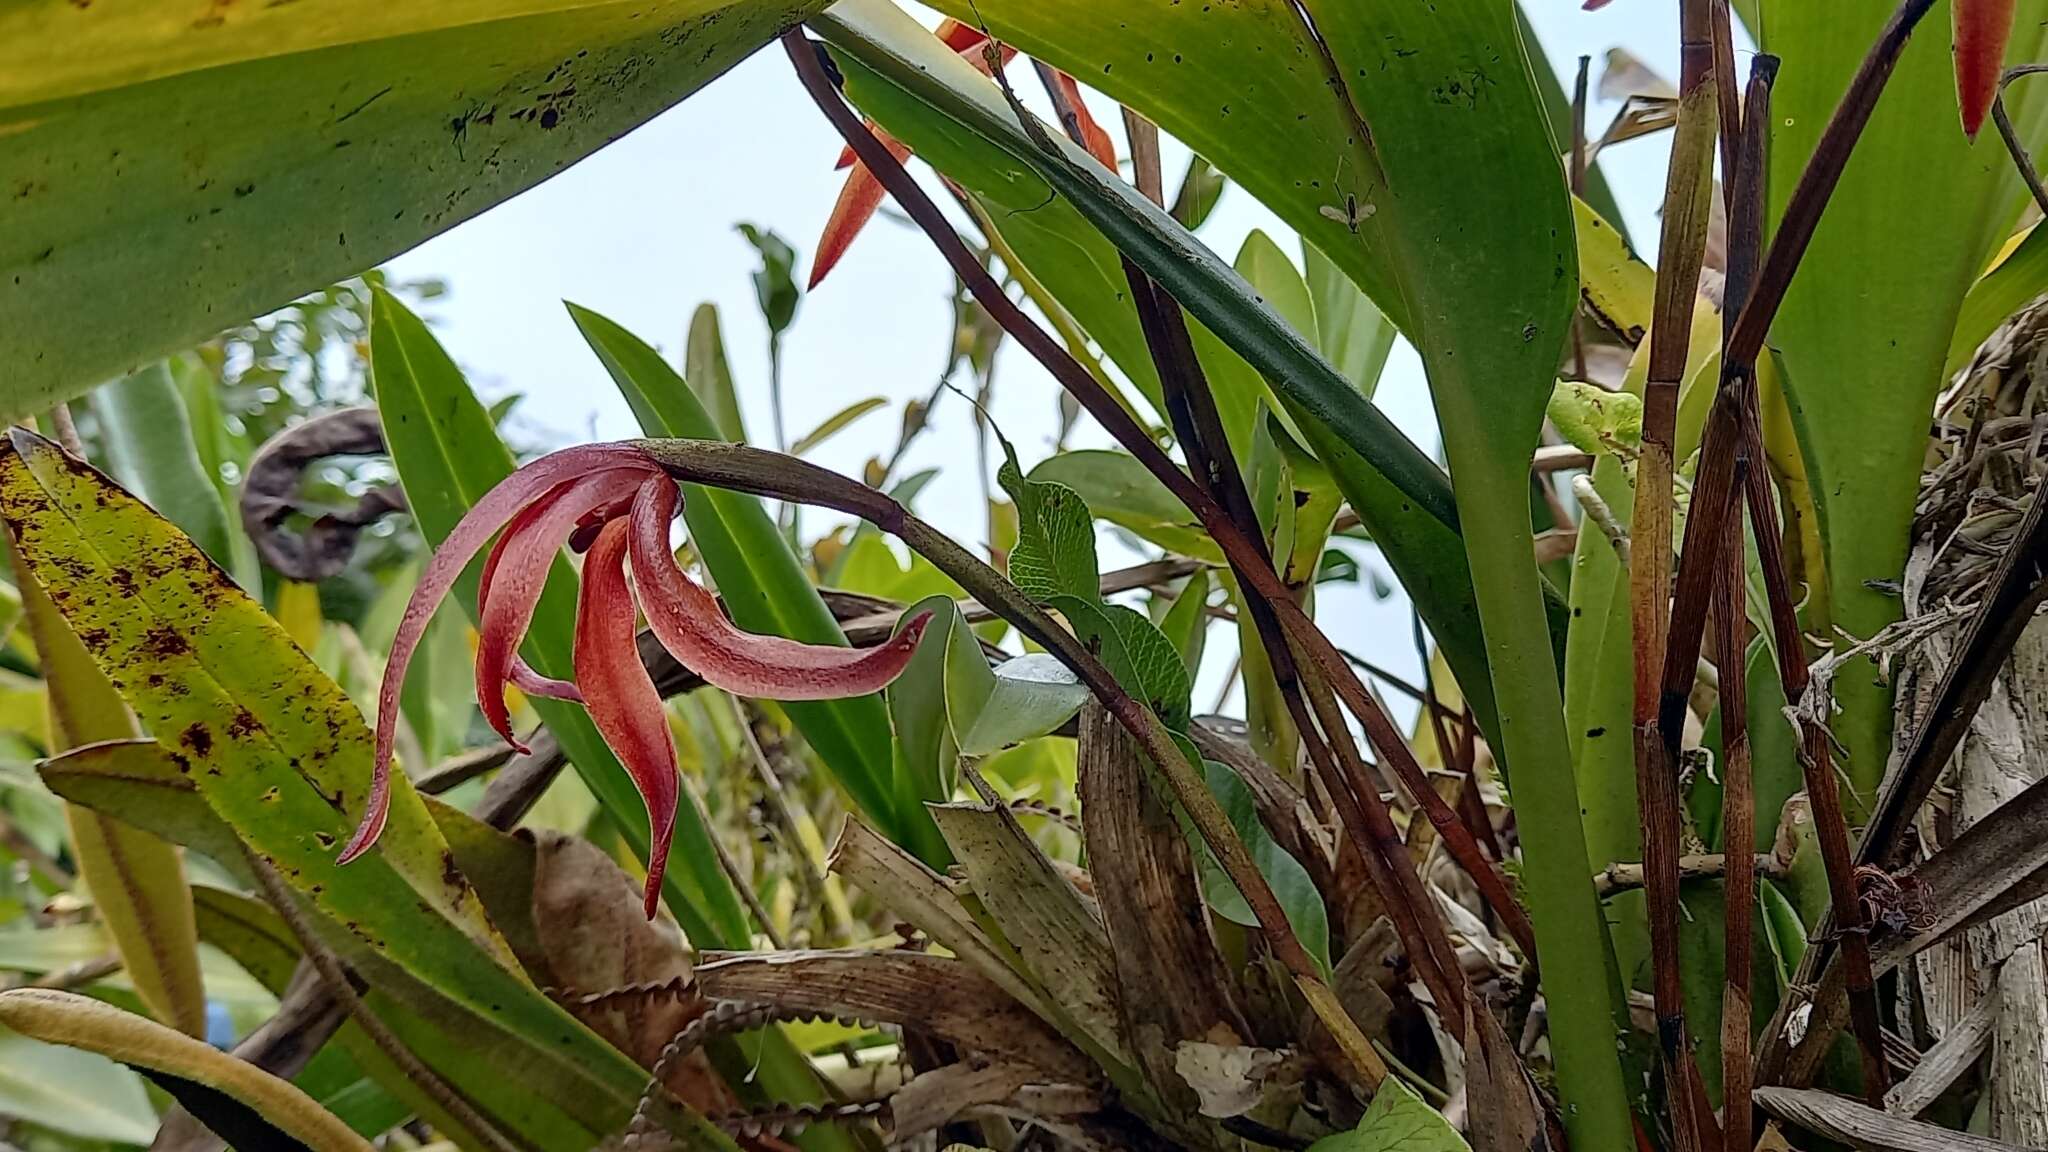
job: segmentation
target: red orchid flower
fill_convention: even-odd
[[[834,168],[851,170],[818,241],[807,289],[815,289],[838,262],[878,209],[886,192],[877,177],[858,161],[850,145],[843,148]],[[1055,72],[1055,80],[1076,115],[1082,137],[1093,157],[1114,172],[1117,163],[1113,141],[1083,103],[1077,81],[1065,72]],[[936,36],[985,75],[993,74],[983,46],[989,38],[981,31],[947,18],[933,31]],[[912,154],[909,148],[868,119],[867,126],[900,164]],[[1016,55],[1016,49],[999,44],[1000,62],[1006,66]]]
[[[2006,47],[2014,20],[2015,0],[1955,0],[1953,11],[1953,36],[1957,89],[1963,126],[1967,135],[1974,140],[1996,97]]]
[[[508,683],[529,694],[581,702],[632,778],[648,807],[652,845],[644,904],[651,919],[656,907],[678,799],[676,755],[661,700],[639,656],[635,636],[639,612],[670,654],[713,686],[739,695],[782,700],[829,699],[873,693],[893,681],[907,665],[930,615],[919,616],[887,643],[869,650],[809,644],[741,631],[725,618],[716,599],[676,564],[668,533],[681,501],[678,487],[657,462],[632,444],[600,444],[564,449],[521,467],[485,495],[461,520],[429,561],[405,610],[380,687],[372,785],[361,824],[339,858],[345,863],[370,849],[381,833],[388,813],[390,765],[403,676],[433,614],[467,564],[494,534],[500,535],[486,562],[478,592],[480,623],[475,669],[479,704],[491,725],[510,745],[525,750],[512,732],[503,694]],[[543,678],[517,656],[554,559],[564,545],[587,551],[578,610],[573,683]]]

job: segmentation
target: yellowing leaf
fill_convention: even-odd
[[[159,838],[99,812],[67,804],[66,816],[80,875],[146,1008],[160,1021],[191,1036],[203,1036],[206,1028],[205,995],[199,965],[191,898],[179,849]],[[56,752],[99,740],[131,738],[141,734],[128,708],[61,617],[40,584],[26,573],[11,545],[7,550],[22,598],[27,623],[41,661],[49,713],[49,751]]]

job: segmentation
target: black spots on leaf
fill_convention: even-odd
[[[263,730],[263,726],[256,716],[247,709],[239,709],[228,725],[227,732],[231,738],[245,739]]]
[[[214,739],[212,732],[204,723],[195,721],[184,729],[179,736],[179,744],[201,758],[209,756],[213,747]]]
[[[157,659],[168,660],[190,653],[190,645],[181,633],[167,625],[160,624],[151,627],[144,636],[142,646],[146,654]]]
[[[1587,730],[1586,735],[1588,739],[1596,739],[1604,736],[1607,730],[1604,726],[1596,726]]]

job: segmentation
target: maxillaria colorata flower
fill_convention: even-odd
[[[396,634],[379,695],[372,787],[361,823],[340,857],[346,863],[374,845],[385,823],[400,689],[409,663],[435,610],[469,562],[494,533],[499,535],[479,582],[478,703],[494,731],[519,750],[504,700],[505,688],[582,703],[647,802],[652,836],[645,910],[654,915],[678,799],[676,756],[660,697],[640,659],[635,637],[640,612],[665,648],[710,685],[741,695],[782,700],[818,700],[866,694],[889,684],[906,667],[929,616],[920,616],[885,644],[867,650],[805,643],[744,632],[726,620],[716,599],[677,565],[668,535],[681,498],[676,484],[647,453],[630,444],[600,444],[564,449],[522,467],[480,499],[437,549],[414,590]],[[517,655],[554,560],[564,545],[586,551],[578,610],[573,684],[540,676]]]

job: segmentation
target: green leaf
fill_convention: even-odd
[[[381,288],[373,293],[370,351],[379,408],[392,458],[421,531],[430,543],[443,539],[469,507],[512,471],[515,462],[456,366],[418,317]],[[665,890],[673,912],[693,939],[742,943],[749,939],[745,912],[717,864],[708,836],[689,804],[678,809]],[[568,753],[574,766],[637,853],[646,853],[644,801],[583,710],[572,704],[536,698],[531,702]],[[544,675],[566,678],[572,674],[576,583],[572,566],[559,556],[532,622],[522,654]],[[474,622],[479,558],[457,583],[457,598]]]
[[[445,1031],[385,988],[371,987],[364,996],[368,1007],[422,1062],[440,1074],[489,1117],[524,1140],[551,1152],[578,1152],[602,1136],[549,1098],[564,1088],[552,1064],[523,1045],[482,1043],[462,1030]],[[256,972],[282,996],[300,957],[297,941],[274,910],[256,899],[217,889],[201,888],[195,892],[203,932],[210,941]],[[462,1128],[425,1094],[351,1019],[335,1034],[336,1047],[324,1051],[346,1056],[350,1071],[367,1076],[437,1128],[456,1135],[465,1146],[485,1147],[482,1140]],[[310,1067],[293,1081],[309,1090]],[[451,809],[435,807],[437,817],[460,816]],[[530,900],[531,873],[519,897]],[[473,858],[462,861],[467,869],[475,866]]]
[[[1634,447],[1640,443],[1642,428],[1642,399],[1628,392],[1618,392],[1580,381],[1558,381],[1547,408],[1550,420],[1570,443],[1582,451],[1595,454],[1614,454],[1616,447]]]
[[[751,274],[757,302],[770,330],[771,339],[779,337],[793,322],[801,294],[794,280],[795,252],[778,234],[749,223],[741,223],[735,227],[757,251],[762,260],[762,266]]]
[[[1469,1152],[1469,1146],[1441,1114],[1398,1079],[1390,1077],[1383,1082],[1358,1126],[1350,1131],[1323,1138],[1311,1146],[1310,1152]]]
[[[1504,739],[1496,746],[1510,771],[1529,772],[1515,787],[1530,866],[1529,897],[1542,949],[1568,1127],[1580,1143],[1624,1147],[1632,1139],[1620,1067],[1614,1056],[1601,916],[1587,873],[1541,578],[1532,562],[1526,471],[1577,297],[1572,211],[1548,123],[1528,70],[1512,2],[1465,0],[1422,6],[1307,3],[1317,42],[1294,6],[1166,6],[1096,0],[993,0],[940,6],[1051,64],[1086,71],[1110,95],[1142,112],[1230,174],[1338,263],[1408,335],[1424,358],[1456,483],[1456,514],[1423,503],[1424,489],[1403,484],[1404,494],[1446,523],[1461,522]],[[1267,309],[1218,294],[1198,249],[1190,250],[1127,189],[1113,187],[1067,149],[1032,150],[1027,159],[1182,302],[1302,406],[1363,401],[1351,387],[1304,389],[1339,377],[1289,333],[1273,338]],[[1387,476],[1414,479],[1386,450],[1396,442],[1363,421],[1332,420],[1328,409],[1295,413],[1311,446],[1343,476],[1310,424],[1322,422]],[[1325,47],[1350,93],[1334,93],[1310,60]],[[1392,538],[1374,518],[1383,507],[1348,493],[1377,540]],[[1269,370],[1260,351],[1295,357],[1303,371]]]
[[[1212,583],[1208,569],[1199,569],[1189,577],[1159,621],[1160,628],[1179,653],[1191,679],[1199,673],[1209,620],[1206,601]]]
[[[210,807],[324,914],[348,928],[352,949],[436,990],[475,1020],[549,1054],[565,1088],[629,1109],[645,1073],[595,1037],[525,979],[456,863],[428,810],[402,774],[393,775],[389,822],[376,850],[343,868],[334,859],[363,806],[369,782],[372,736],[353,706],[266,614],[175,529],[131,497],[45,442],[18,433],[16,451],[0,457],[0,508],[22,556],[140,719],[169,743]]]
[[[1330,363],[1366,397],[1372,397],[1398,332],[1381,312],[1317,246],[1303,242],[1304,278],[1313,301],[1319,350]]]
[[[1009,659],[993,669],[994,687],[964,733],[959,736],[960,752],[972,756],[988,756],[1015,744],[1053,732],[1075,714],[1090,694],[1071,670],[1047,653],[1031,653]]]
[[[1069,203],[1119,243],[1132,242],[1130,254],[1204,324],[1322,422],[1352,430],[1374,461],[1415,504],[1448,525],[1457,519],[1443,473],[1256,297],[1239,277],[1156,207],[1126,185],[1102,179],[1075,150],[1055,141],[1058,160],[1041,151],[1021,130],[992,84],[903,16],[878,0],[852,0],[814,23],[822,35],[882,87],[894,86],[970,132],[1006,151],[1033,174],[1029,181],[1057,188]],[[1012,44],[1011,31],[1029,38],[1033,53],[1065,61],[1114,95],[1124,77],[1111,75],[1117,63],[1143,60],[1146,39],[1119,27],[1118,4],[1093,5],[1071,0],[1040,6],[1009,2],[981,6],[988,26]],[[1241,29],[1244,39],[1218,38],[1218,27],[1197,27],[1160,57],[1159,66],[1168,69],[1174,46],[1207,56],[1207,67],[1183,70],[1207,106],[1215,89],[1212,69],[1235,76],[1248,49],[1271,29]],[[1302,68],[1300,78],[1310,95],[1299,103],[1319,121],[1339,119],[1320,110],[1329,106],[1321,81]],[[1192,7],[1174,7],[1147,29],[1147,37],[1165,37],[1184,21],[1209,19]],[[1283,19],[1278,8],[1262,10],[1255,20],[1274,25]],[[961,20],[980,19],[963,4],[947,4]],[[1192,136],[1169,127],[1177,137],[1203,151]],[[1235,8],[1216,10],[1217,19],[1237,19]],[[1069,196],[1080,187],[1094,190],[1091,196]],[[1305,214],[1331,228],[1310,206]],[[1336,157],[1339,148],[1317,153]]]
[[[904,611],[896,627],[898,632],[917,616],[928,613],[932,616],[905,671],[884,691],[902,772],[895,785],[897,797],[920,803],[950,799],[957,776],[958,749],[948,715],[949,647],[955,634],[968,632],[951,597],[940,595],[919,600]],[[986,661],[980,664],[986,675]]]
[[[103,441],[114,465],[111,470],[123,484],[187,533],[210,557],[225,567],[235,562],[227,515],[216,481],[209,477],[199,455],[184,398],[173,379],[168,362],[159,361],[101,387],[94,394],[93,410],[100,423]]]
[[[1227,182],[1221,173],[1199,154],[1191,154],[1170,211],[1174,218],[1190,231],[1198,229],[1206,220],[1218,202]]]
[[[742,628],[810,643],[845,645],[845,637],[802,565],[755,496],[685,484],[684,513],[690,539],[712,577],[734,621]],[[887,713],[879,694],[841,700],[787,703],[783,706],[806,740],[864,812],[893,836],[914,838],[922,851],[943,851],[923,808],[900,812],[891,797],[892,766]],[[655,437],[718,439],[720,434],[704,407],[651,347],[600,315],[570,304],[570,314],[626,398],[644,432]],[[717,937],[728,947],[744,947],[750,939],[742,932],[727,931]],[[716,857],[705,858],[710,871],[700,882],[709,890]],[[745,921],[726,918],[724,925],[743,925]],[[943,854],[926,862],[945,864]]]
[[[1980,346],[2004,321],[2048,290],[2048,231],[2035,224],[2010,243],[2010,251],[1970,287],[1961,304],[1941,372],[1942,379],[1949,380],[1966,367]]]
[[[1048,219],[1072,206],[1130,251],[1132,257],[1269,380],[1311,449],[1325,462],[1351,506],[1358,511],[1449,657],[1485,730],[1498,734],[1470,575],[1446,478],[1351,385],[1257,299],[1243,279],[1127,185],[1100,177],[1073,153],[1057,164],[1026,137],[992,85],[895,8],[869,0],[845,0],[813,24],[835,47],[850,90],[868,112],[948,175],[971,184],[995,176],[1011,185],[1020,218]],[[1090,320],[1092,334],[1142,389],[1152,369],[1133,316],[1114,330]],[[1068,13],[1069,3],[1046,6],[1059,31],[1032,37],[1049,60],[1069,55],[1066,37],[1101,22],[1107,10]],[[1145,65],[1138,39],[1117,30],[1091,46],[1095,58]],[[1122,276],[1104,272],[1093,280],[1098,293],[1122,292]],[[1208,62],[1226,73],[1243,65],[1238,48]],[[1209,53],[1213,27],[1193,31],[1188,46]],[[1116,269],[1114,249],[1089,258],[1096,268]],[[985,141],[984,151],[970,155],[959,142],[970,136]],[[1067,65],[1093,76],[1101,66],[1068,58]],[[985,146],[1001,150],[1009,159],[992,168]],[[992,22],[1012,16],[1007,3],[987,12]],[[1265,9],[1258,19],[1281,20],[1280,9]],[[1218,10],[1217,19],[1239,19],[1235,8]],[[1122,302],[1106,315],[1128,315]],[[1173,10],[1176,22],[1194,10]],[[1179,45],[1166,45],[1165,61]]]
[[[244,6],[177,20],[157,9],[9,4],[0,15],[0,167],[10,176],[7,231],[0,243],[0,312],[36,340],[10,340],[0,356],[0,421],[15,421],[140,363],[208,338],[226,322],[261,313],[386,260],[552,175],[685,97],[824,3],[820,0],[598,0],[471,0],[451,7],[385,6],[340,20],[316,5]]]
[[[100,813],[67,805],[65,815],[77,868],[148,1011],[164,1023],[196,1037],[205,1034],[205,997],[189,890],[178,849],[146,831]],[[50,731],[46,746],[52,753],[105,739],[129,739],[141,733],[127,704],[53,601],[52,587],[0,532],[0,543],[21,595],[26,621],[42,665]],[[70,590],[59,589],[68,603]]]
[[[818,447],[868,413],[887,405],[888,401],[882,397],[876,396],[857,401],[828,417],[809,433],[797,439],[788,450],[790,455],[801,456]]]
[[[1124,451],[1100,449],[1084,449],[1057,453],[1035,466],[1026,478],[1030,481],[1060,484],[1073,490],[1085,501],[1091,513],[1175,554],[1222,563],[1220,550],[1191,514],[1142,463]]]
[[[684,375],[693,394],[712,417],[718,438],[734,442],[746,442],[746,432],[724,346],[718,311],[715,305],[707,302],[699,305],[692,316],[686,346]]]
[[[144,1146],[156,1136],[159,1122],[140,1079],[130,1070],[98,1054],[30,1038],[19,1033],[0,1029],[0,1113],[28,1124],[81,1139]]]
[[[1127,607],[1063,594],[1052,597],[1048,604],[1066,618],[1076,637],[1095,651],[1123,689],[1157,714],[1171,731],[1184,731],[1191,718],[1190,677],[1174,644],[1143,614]]]
[[[1100,598],[1093,523],[1087,502],[1073,489],[1059,483],[1026,480],[1019,469],[1013,448],[1004,440],[1006,460],[997,473],[999,482],[1016,503],[1019,517],[1019,540],[1009,557],[1009,579],[1028,596],[1043,603],[1064,596],[1094,603]]]
[[[1819,514],[1832,620],[1806,622],[1815,631],[1864,639],[1900,617],[1901,601],[1871,585],[1897,581],[1903,573],[1932,410],[1965,297],[1992,254],[2010,233],[2026,197],[1996,133],[1970,141],[1957,129],[1951,55],[1942,8],[1928,18],[1904,50],[1827,206],[1772,326],[1771,342],[1783,357],[1787,398]],[[1890,0],[1847,0],[1829,5],[1758,5],[1760,47],[1783,58],[1771,116],[1769,211],[1774,219],[1783,212],[1829,118],[1893,6]],[[1835,685],[1841,711],[1830,727],[1846,750],[1844,799],[1853,825],[1873,800],[1887,760],[1892,720],[1890,689],[1873,663],[1844,666]],[[2020,140],[2037,141],[2048,124],[2048,97],[2022,83],[2006,96]],[[2048,26],[2025,21],[2015,28],[2007,58],[2032,61],[2048,53]]]
[[[1328,919],[1323,897],[1301,864],[1277,844],[1258,816],[1256,802],[1247,785],[1227,765],[1202,759],[1203,776],[1279,901],[1297,938],[1326,972],[1330,965]],[[1203,841],[1190,827],[1190,841],[1202,863],[1205,897],[1216,913],[1242,926],[1256,926],[1257,918]],[[1183,744],[1182,749],[1193,760],[1198,759],[1191,744]]]

